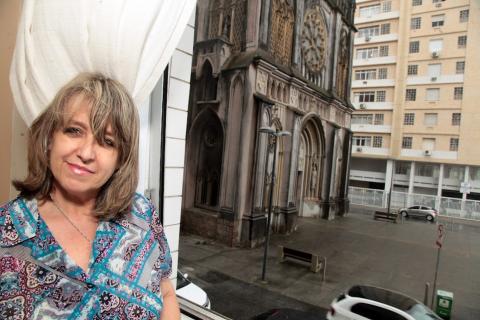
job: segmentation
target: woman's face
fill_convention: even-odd
[[[105,139],[107,143],[101,146],[92,133],[89,120],[91,107],[90,102],[81,95],[76,95],[70,99],[65,107],[65,124],[64,128],[58,128],[53,134],[49,147],[50,156],[49,158],[51,171],[54,177],[54,184],[56,188],[66,192],[67,195],[84,199],[92,199],[96,197],[101,187],[105,184],[115,171],[117,165],[118,155],[117,145],[110,125],[107,127]]]

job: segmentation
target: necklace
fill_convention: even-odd
[[[55,201],[52,195],[50,193],[50,197],[51,199],[53,204],[56,208],[66,219],[71,225],[71,226],[75,228],[78,232],[85,240],[91,244],[93,244],[93,240],[92,240],[83,233],[74,223],[67,215],[62,208],[61,209]]]

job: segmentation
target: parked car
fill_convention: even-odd
[[[190,281],[188,278],[188,274],[184,274],[178,270],[177,277],[176,294],[181,297],[205,308],[210,309],[211,305],[210,301],[206,292],[198,286]]]
[[[433,208],[426,206],[415,205],[408,208],[403,208],[399,210],[400,214],[404,217],[416,217],[423,218],[431,222],[435,220],[438,214],[438,212]]]
[[[366,320],[368,319],[379,320],[438,320],[442,319],[426,306],[420,302],[403,294],[390,290],[372,286],[359,285],[355,285],[342,294],[333,301],[327,315],[327,320]]]

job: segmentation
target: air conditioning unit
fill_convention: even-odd
[[[437,3],[436,2],[435,7],[438,8],[442,7],[442,3]]]
[[[366,80],[364,80],[363,83],[365,85],[369,82]]]
[[[371,39],[371,37],[369,36],[365,36],[365,42],[369,42]]]
[[[439,52],[437,51],[433,51],[431,54],[432,58],[438,58],[439,56]]]
[[[432,151],[430,150],[424,150],[424,155],[427,156],[431,156],[432,155]]]
[[[433,77],[431,77],[431,81],[433,82],[437,81],[437,77],[435,76]]]
[[[359,108],[362,109],[366,109],[366,104],[362,103],[360,105],[359,103]]]
[[[362,147],[357,147],[356,150],[358,152],[362,152],[363,148],[362,150]]]

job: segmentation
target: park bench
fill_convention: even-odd
[[[375,211],[374,215],[374,219],[376,220],[379,219],[383,219],[391,221],[395,223],[397,223],[398,213],[396,212],[391,212],[379,211]]]
[[[280,250],[281,261],[283,262],[288,258],[298,262],[308,263],[312,272],[316,273],[323,269],[323,280],[325,280],[326,262],[326,257],[321,257],[317,254],[289,247],[279,246]]]

